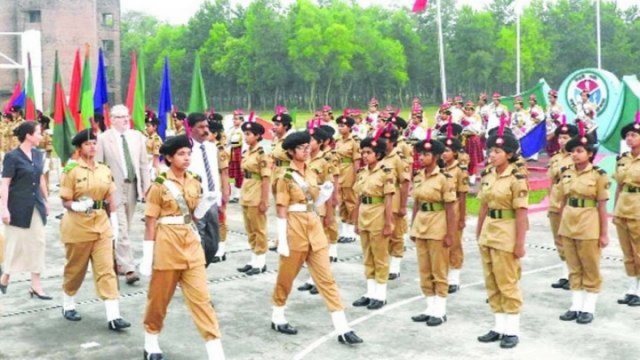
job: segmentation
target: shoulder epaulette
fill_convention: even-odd
[[[258,152],[260,155],[264,154],[264,150],[261,146],[258,150]]]
[[[382,166],[382,170],[386,173],[390,173],[392,169],[390,168],[388,168],[384,166]]]
[[[624,153],[619,154],[621,155],[616,156],[616,161],[620,161],[620,160],[628,155],[628,152],[624,152]]]
[[[562,173],[568,170],[569,168],[570,170],[570,166],[563,166],[562,168],[561,166],[560,172]]]
[[[598,173],[602,175],[606,175],[607,174],[605,170],[597,166],[593,166],[593,169],[597,171]]]
[[[218,145],[218,150],[223,151],[224,150],[224,146],[222,145]]]
[[[201,177],[197,174],[191,171],[187,171],[187,173],[191,175],[195,179],[199,181],[201,181]]]
[[[290,168],[288,168],[285,170],[284,177],[287,179],[293,179],[292,172],[294,171]]]
[[[491,170],[488,166],[487,168],[483,169],[481,173],[481,177],[483,177],[489,174]]]
[[[443,171],[442,170],[442,174],[447,178],[451,178],[453,177],[449,172]]]
[[[458,163],[458,167],[462,170],[466,171],[468,170],[468,166],[467,165],[459,164]]]
[[[516,179],[526,179],[527,177],[523,174],[519,173],[515,173],[514,175]]]
[[[163,172],[159,174],[154,181],[155,182],[159,184],[163,184],[166,179],[166,172]]]
[[[76,162],[72,162],[74,163],[69,163],[64,167],[63,171],[65,174],[68,173],[76,167],[78,166],[78,163]]]

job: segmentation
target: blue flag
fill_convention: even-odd
[[[172,109],[172,97],[171,93],[170,80],[169,61],[166,56],[164,65],[158,109],[158,116],[159,122],[158,133],[160,137],[164,140],[167,127],[168,117]]]
[[[18,97],[12,102],[11,106],[20,106],[18,107],[24,108],[25,107],[26,93],[25,89],[23,89],[20,93]]]
[[[540,151],[545,147],[546,143],[546,123],[547,122],[543,121],[534,127],[525,135],[520,139],[521,152],[523,157],[528,158],[534,155]]]
[[[94,107],[95,112],[104,115],[103,113],[104,105],[108,103],[107,77],[106,76],[103,53],[102,47],[99,50],[98,63],[97,74],[95,86],[93,99]]]

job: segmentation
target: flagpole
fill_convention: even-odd
[[[442,102],[445,102],[447,97],[446,80],[445,64],[444,51],[444,47],[442,31],[441,5],[441,0],[437,0],[437,21],[438,31],[439,53],[440,70],[441,84],[442,98]]]
[[[520,13],[520,9],[516,9],[516,73],[517,71],[516,78],[516,94],[521,94],[521,30]]]
[[[602,69],[601,56],[601,36],[600,5],[600,0],[596,0],[596,25],[597,47],[597,65],[598,69]]]

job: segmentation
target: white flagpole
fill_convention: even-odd
[[[601,36],[600,5],[600,0],[596,0],[596,25],[597,47],[597,65],[598,69],[602,69],[601,56]]]
[[[444,103],[447,97],[446,80],[445,66],[444,49],[443,37],[442,32],[441,5],[441,1],[437,0],[437,20],[438,32],[439,52],[440,72],[441,80],[442,102]]]
[[[517,72],[516,77],[516,94],[521,94],[521,32],[520,13],[520,9],[516,8],[516,69]]]

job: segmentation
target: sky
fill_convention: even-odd
[[[131,11],[140,11],[156,17],[161,20],[166,21],[172,24],[185,24],[193,14],[198,10],[200,5],[207,0],[189,0],[169,1],[147,0],[121,0],[121,8],[122,12]],[[363,5],[380,5],[405,4],[409,9],[413,4],[414,0],[357,0]],[[481,8],[492,1],[490,0],[457,0],[459,6],[466,4],[477,8]],[[638,0],[616,0],[619,6],[624,9],[638,3]],[[232,0],[232,3],[240,3],[246,6],[252,0]],[[290,3],[295,0],[283,0],[283,3]],[[531,0],[521,0],[526,4]],[[431,0],[430,3],[437,1]]]

